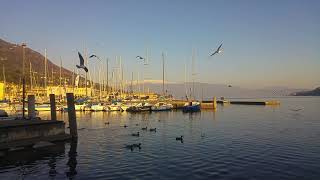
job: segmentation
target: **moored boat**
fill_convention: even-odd
[[[120,111],[121,109],[121,103],[119,102],[115,102],[111,104],[112,105],[107,106],[107,111]]]
[[[91,111],[106,111],[107,108],[106,107],[103,103],[99,103],[91,105]]]
[[[50,104],[44,103],[46,104],[39,104],[35,106],[35,110],[38,111],[51,111],[51,109]]]
[[[127,111],[132,112],[138,112],[147,111],[151,111],[151,109],[152,105],[148,103],[144,102],[140,103],[135,106],[133,106],[127,109]]]
[[[159,102],[157,103],[151,107],[151,110],[154,111],[167,111],[172,110],[173,106],[174,105],[163,102]]]
[[[196,112],[200,111],[200,103],[195,101],[191,101],[193,102],[188,102],[184,105],[182,110],[184,111],[182,112]]]

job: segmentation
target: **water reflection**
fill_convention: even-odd
[[[319,175],[319,157],[320,147],[318,141],[320,125],[318,108],[320,104],[320,99],[314,102],[308,100],[300,105],[306,108],[299,115],[289,110],[285,103],[279,108],[258,106],[243,106],[231,105],[223,107],[219,105],[217,111],[209,110],[203,110],[199,113],[190,114],[179,111],[142,113],[100,112],[79,113],[77,117],[79,128],[86,128],[79,132],[78,143],[66,143],[65,150],[59,155],[48,155],[35,161],[28,166],[23,163],[0,166],[0,178],[11,176],[15,179],[30,179],[34,176],[43,179],[47,178],[58,179],[177,179],[183,178],[188,179],[277,179],[317,179]],[[126,149],[125,144],[141,143],[141,151]],[[67,113],[62,113],[57,115],[67,123]],[[141,136],[135,137],[130,135],[139,131]],[[149,128],[157,128],[156,132],[150,132]],[[183,143],[175,138],[183,136]],[[142,131],[141,128],[147,126],[149,131]],[[294,105],[294,101],[286,104]],[[123,128],[124,123],[129,127]],[[104,122],[110,122],[107,126]]]
[[[69,170],[66,172],[66,176],[70,179],[73,179],[77,174],[77,169],[76,171],[77,163],[77,147],[78,141],[76,140],[72,140],[70,143],[70,147],[68,155],[69,158],[67,164],[69,166]]]
[[[57,169],[57,164],[64,158],[65,154],[65,146],[69,144],[70,148],[68,154],[68,161],[67,163],[68,169],[65,174],[69,179],[73,179],[77,173],[76,169],[77,165],[77,141],[72,141],[69,143],[61,142],[57,142],[52,146],[45,147],[38,149],[34,149],[30,147],[27,147],[23,149],[19,150],[12,151],[8,151],[4,157],[0,158],[0,176],[3,170],[5,173],[7,167],[17,167],[15,174],[23,179],[36,174],[43,170],[43,167],[36,167],[38,166],[42,166],[42,164],[47,164],[48,168],[47,172],[50,179],[55,179],[58,173]],[[42,163],[46,161],[48,163]]]

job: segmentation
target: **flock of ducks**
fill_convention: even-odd
[[[125,148],[130,149],[132,151],[137,148],[140,150],[141,148],[141,143],[135,144],[135,143],[133,144],[125,145]],[[176,141],[181,141],[179,142],[183,143],[183,136],[181,135],[180,137],[176,137]],[[130,136],[138,137],[140,136],[140,132],[139,131],[135,133],[130,134],[132,135]],[[155,128],[149,128],[149,131],[151,132],[155,132],[158,130]],[[141,130],[144,131],[148,131],[148,127],[146,126],[147,127],[142,127]],[[105,122],[105,125],[109,125],[111,123],[109,122]],[[126,125],[121,126],[125,128],[126,128],[129,126],[125,124]],[[136,124],[137,127],[140,124]]]

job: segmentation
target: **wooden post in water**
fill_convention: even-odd
[[[70,134],[73,139],[77,138],[78,134],[77,136],[77,126],[75,110],[74,99],[74,94],[72,93],[68,93],[66,94],[67,98],[67,102],[68,114],[69,125],[70,129]]]
[[[57,120],[56,115],[56,109],[55,98],[55,94],[51,94],[49,95],[50,99],[50,104],[51,116],[51,120],[56,121]]]
[[[28,95],[28,115],[29,119],[32,119],[36,117],[35,110],[35,96],[33,95]]]
[[[216,109],[217,108],[217,104],[216,97],[214,97],[213,100],[213,109]]]

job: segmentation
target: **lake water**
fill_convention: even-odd
[[[79,133],[78,143],[60,143],[53,147],[38,151],[12,152],[7,157],[0,159],[0,179],[147,179],[300,179],[320,179],[320,98],[280,98],[281,106],[256,106],[236,105],[218,106],[217,111],[209,110],[191,114],[179,111],[150,113],[104,113],[100,112],[92,113],[77,113]],[[125,144],[141,143],[141,149],[126,149]],[[156,128],[156,132],[144,131],[140,129],[146,127]],[[57,116],[67,122],[67,113],[62,113]],[[183,142],[175,140],[181,135],[185,136]],[[140,131],[140,137],[135,137],[130,134]],[[40,113],[43,118],[49,117],[49,113]],[[289,110],[303,108],[299,111]]]

